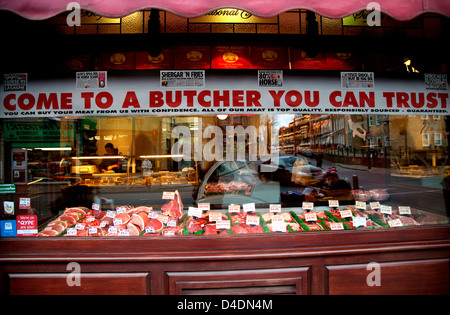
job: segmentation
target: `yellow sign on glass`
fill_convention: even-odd
[[[277,17],[267,18],[263,18],[252,15],[252,14],[239,9],[217,9],[203,16],[197,18],[193,18],[189,19],[189,23],[265,23],[274,24],[278,23]]]

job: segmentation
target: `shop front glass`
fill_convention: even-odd
[[[35,215],[39,222],[38,236],[140,236],[208,234],[235,234],[385,228],[448,224],[449,206],[448,116],[442,115],[310,114],[247,114],[175,116],[96,116],[49,118],[25,118],[5,119],[1,122],[4,156],[2,161],[4,218],[8,219],[7,208],[17,217]]]

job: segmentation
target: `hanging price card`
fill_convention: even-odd
[[[381,213],[391,215],[392,213],[392,208],[391,206],[381,205],[380,210],[381,208]]]
[[[175,192],[165,192],[164,190],[162,197],[162,199],[169,200],[171,200],[175,198]]]
[[[243,211],[246,212],[251,212],[255,211],[255,203],[247,203],[249,204],[244,204],[243,207]]]
[[[306,212],[304,213],[305,221],[309,222],[310,221],[317,221],[317,216],[315,212]]]
[[[340,210],[341,217],[343,218],[352,217],[353,215],[352,216],[352,211],[350,210]]]
[[[116,213],[119,214],[126,212],[126,208],[122,206],[121,207],[117,207],[116,209]]]
[[[339,207],[339,201],[337,200],[330,200],[328,201],[329,207],[333,208],[337,207],[335,208]]]
[[[302,209],[307,210],[313,210],[314,208],[314,203],[312,202],[303,202],[302,205]]]
[[[210,203],[199,203],[198,206],[198,208],[202,210],[203,211],[209,211],[210,209]]]
[[[220,220],[216,222],[216,229],[220,230],[222,229],[226,229],[226,230],[231,228],[231,221],[229,220]]]
[[[256,215],[257,216],[253,215],[247,215],[246,220],[246,224],[249,225],[259,225],[260,223],[260,217]]]
[[[278,213],[281,212],[281,204],[270,204],[270,212]]]
[[[388,221],[389,226],[392,227],[402,227],[403,225],[400,219],[393,219],[395,220]]]
[[[365,227],[366,225],[366,218],[364,217],[353,217],[352,222],[353,220],[353,225],[356,227]]]
[[[343,230],[344,228],[342,222],[331,222],[330,225],[330,229],[333,230]]]
[[[190,207],[188,209],[188,215],[194,217],[201,218],[202,216],[202,210],[200,208]]]
[[[74,228],[67,228],[67,232],[66,235],[69,236],[77,236],[77,230]]]
[[[360,201],[355,201],[355,205],[357,209],[367,210],[366,209],[366,202]]]
[[[287,232],[287,226],[286,222],[282,221],[274,221],[276,222],[272,222],[272,231],[277,232]]]
[[[239,213],[240,211],[240,205],[238,204],[230,204],[228,207],[228,212],[231,213]]]
[[[400,216],[401,215],[411,215],[411,208],[408,206],[399,206],[398,208]]]
[[[371,201],[370,206],[372,210],[380,209],[380,207],[381,207],[379,202],[372,202]]]

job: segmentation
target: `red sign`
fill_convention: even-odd
[[[18,215],[16,219],[17,223],[17,236],[33,236],[37,235],[38,231],[38,220],[36,215]]]
[[[249,47],[245,46],[218,46],[213,48],[211,66],[212,69],[250,69],[250,54]]]
[[[98,56],[98,67],[100,70],[119,69],[135,69],[136,65],[135,56],[135,52],[117,52],[113,53],[103,53]]]
[[[136,69],[171,69],[173,64],[174,55],[173,50],[169,49],[165,49],[156,57],[151,57],[148,52],[141,52],[143,51],[136,52]]]
[[[207,46],[195,46],[189,47],[190,46],[177,49],[175,56],[175,64],[174,69],[210,69],[211,55],[211,47]]]
[[[256,46],[251,48],[251,59],[252,69],[289,69],[289,62],[288,51],[287,47],[262,47]]]
[[[321,70],[325,70],[327,66],[326,61],[325,53],[320,52],[313,57],[309,56],[307,52],[299,49],[291,48],[290,52],[291,54],[291,63],[292,69],[300,69]]]

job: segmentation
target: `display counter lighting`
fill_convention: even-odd
[[[173,154],[171,155],[143,155],[139,157],[142,158],[148,158],[146,159],[153,158],[174,158],[181,157],[181,158],[185,156],[182,154]]]
[[[72,157],[72,159],[77,160],[97,159],[122,159],[126,157],[120,155],[116,155],[114,156],[88,156]]]
[[[70,147],[41,147],[39,148],[35,148],[35,150],[50,151],[70,151],[73,149]]]

